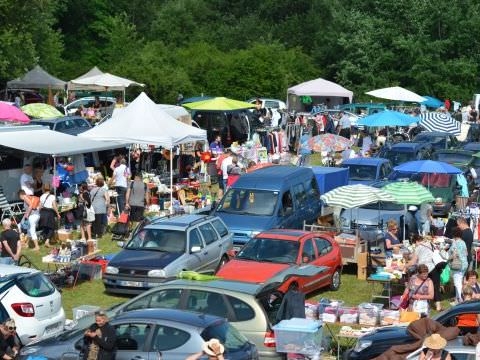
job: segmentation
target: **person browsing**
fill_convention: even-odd
[[[32,167],[29,163],[24,166],[24,170],[23,173],[20,178],[20,189],[24,191],[26,195],[34,195],[34,180],[32,176],[32,171],[33,173]]]
[[[0,360],[13,360],[17,355],[19,351],[19,347],[16,341],[16,327],[14,319],[7,319],[4,323],[0,325]]]
[[[478,282],[478,274],[475,270],[471,270],[466,273],[465,279],[466,279],[464,286],[467,285],[471,287],[473,292],[472,297],[474,299],[480,299],[480,286]]]
[[[222,136],[218,135],[214,138],[216,139],[210,144],[210,149],[212,153],[214,155],[223,153],[224,149],[221,141],[221,137]]]
[[[392,256],[394,252],[398,252],[402,245],[398,237],[399,229],[398,230],[398,225],[396,221],[392,219],[390,219],[387,223],[387,228],[388,230],[385,235],[385,252],[387,257],[391,257]]]
[[[9,265],[13,265],[17,263],[21,255],[21,246],[20,237],[18,232],[12,229],[12,223],[10,219],[7,218],[2,221],[3,230],[0,236],[1,246],[1,252],[0,263]]]
[[[115,329],[109,322],[109,320],[105,312],[101,311],[95,313],[95,323],[90,326],[84,334],[84,343],[86,347],[86,351],[84,351],[84,360],[114,360],[116,352],[116,334]]]
[[[127,186],[129,175],[129,170],[126,165],[126,161],[123,157],[120,161],[120,165],[114,169],[112,176],[115,182],[115,189],[117,193],[118,209],[118,214],[122,213],[125,207],[126,202],[126,198]]]

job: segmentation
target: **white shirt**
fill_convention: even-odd
[[[115,168],[115,169],[113,173],[113,177],[115,178],[115,186],[127,188],[127,169],[126,165],[122,164]]]
[[[349,119],[348,115],[344,114],[341,119],[340,118],[339,125],[340,125],[342,129],[350,128],[351,126],[350,117]]]
[[[40,203],[41,207],[51,209],[53,209],[53,203],[55,200],[55,196],[51,194],[45,193],[41,195],[40,199]]]
[[[228,179],[228,175],[227,170],[228,172],[228,166],[232,164],[232,156],[230,156],[226,158],[222,161],[221,167],[223,179],[226,180]]]
[[[23,173],[20,178],[20,185],[21,189],[25,191],[26,195],[33,195],[34,191],[33,186],[33,178],[32,176],[25,173]]]
[[[362,149],[362,153],[364,154],[369,151],[371,150],[372,144],[372,140],[370,136],[367,136],[363,138]]]

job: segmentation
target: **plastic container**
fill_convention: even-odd
[[[335,300],[330,300],[328,304],[326,303],[321,302],[319,305],[319,319],[323,321],[324,322],[330,323],[334,323],[337,321],[338,315],[338,309],[343,306],[344,302]]]
[[[340,307],[338,310],[339,321],[342,323],[349,324],[357,324],[358,322],[359,313],[359,309],[355,307]]]
[[[72,310],[73,314],[73,320],[77,320],[81,318],[89,315],[93,315],[93,314],[101,309],[99,306],[87,305],[81,305],[81,306],[73,308]]]
[[[319,307],[318,303],[314,303],[306,302],[305,305],[305,311],[306,319],[313,320],[318,320],[319,318]]]
[[[394,325],[399,324],[400,320],[400,312],[397,310],[388,310],[384,309],[386,310],[381,310],[380,320],[380,324],[384,326],[390,325]]]
[[[359,305],[359,324],[363,325],[372,326],[376,326],[379,322],[380,317],[380,313],[383,308],[383,304],[373,303],[363,303]]]
[[[273,327],[275,333],[276,345],[276,351],[283,353],[292,353],[310,355],[318,354],[321,352],[322,336],[322,326],[320,321],[296,318],[288,320],[284,320]]]

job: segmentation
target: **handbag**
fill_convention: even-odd
[[[87,207],[86,205],[84,208],[84,218],[87,222],[91,222],[95,221],[95,211],[93,207],[94,206]]]
[[[440,281],[441,285],[445,285],[449,283],[450,281],[451,272],[450,270],[450,266],[447,264],[443,270],[440,276]]]

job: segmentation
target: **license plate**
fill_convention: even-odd
[[[129,281],[119,281],[120,284],[118,284],[122,286],[135,287],[143,287],[143,282]]]
[[[49,325],[45,329],[45,333],[48,334],[57,331],[62,326],[61,322],[60,322]]]

